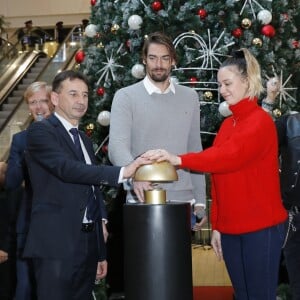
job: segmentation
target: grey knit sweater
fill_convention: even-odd
[[[144,86],[143,81],[140,82],[124,88],[117,91],[113,100],[111,111],[109,147],[109,158],[114,165],[124,166],[131,162],[134,158],[147,150],[161,148],[175,154],[180,154],[188,152],[198,152],[202,150],[200,134],[200,113],[197,93],[193,89],[175,84],[175,94],[171,91],[166,94],[160,94],[154,93],[150,96]],[[205,182],[204,175],[191,173],[187,170],[178,170],[179,181],[162,185],[167,192],[167,200],[171,200],[188,201],[195,198],[196,203],[205,204],[206,199]]]

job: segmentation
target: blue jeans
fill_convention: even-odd
[[[224,260],[234,289],[236,300],[275,300],[278,281],[279,266],[281,253],[281,248],[283,244],[285,229],[283,223],[278,225],[261,230],[249,233],[237,235],[227,234],[221,234],[221,240]]]
[[[288,234],[287,242],[284,248],[284,256],[288,274],[292,295],[292,300],[300,300],[300,213],[293,215],[293,221],[292,223],[294,227],[290,227]],[[296,231],[292,230],[296,228]]]

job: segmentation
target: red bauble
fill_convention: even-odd
[[[87,136],[91,137],[92,135],[93,130],[89,129],[88,128],[85,132]]]
[[[196,82],[198,82],[198,79],[195,77],[190,77],[189,82],[192,84],[190,85],[195,85]]]
[[[101,149],[101,150],[103,153],[107,153],[108,151],[108,145],[106,144],[107,145],[103,145]]]
[[[240,28],[237,28],[233,30],[232,31],[231,33],[234,37],[239,38],[242,36],[243,32],[244,31]]]
[[[300,44],[299,41],[295,40],[293,40],[292,43],[293,48],[299,48]]]
[[[78,64],[82,63],[85,57],[85,54],[83,50],[78,50],[76,54],[75,55],[75,60]]]
[[[261,29],[261,33],[266,36],[269,37],[274,37],[276,32],[275,33],[275,29],[272,25],[268,24],[269,25],[264,25]]]
[[[161,2],[159,1],[154,1],[153,3],[152,1],[151,7],[153,10],[157,12],[163,8],[163,6]]]
[[[207,11],[204,9],[199,9],[197,13],[200,17],[201,19],[205,19],[208,15]]]
[[[105,92],[105,89],[102,87],[100,87],[97,89],[97,93],[99,96],[103,96]]]
[[[98,1],[96,0],[91,0],[90,2],[93,7],[96,3]]]

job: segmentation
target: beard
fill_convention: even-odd
[[[166,69],[153,69],[148,72],[149,77],[155,82],[164,82],[169,79],[170,71],[169,71]],[[157,71],[161,71],[160,72],[158,75]]]

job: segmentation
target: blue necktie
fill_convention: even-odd
[[[91,221],[95,221],[99,217],[100,209],[98,201],[95,196],[93,188],[91,188],[89,193],[87,205],[87,210],[86,215],[87,219]],[[72,128],[71,127],[70,132],[73,136],[75,148],[78,155],[80,159],[81,160],[85,162],[84,154],[83,153],[80,142],[78,129],[76,128]]]

